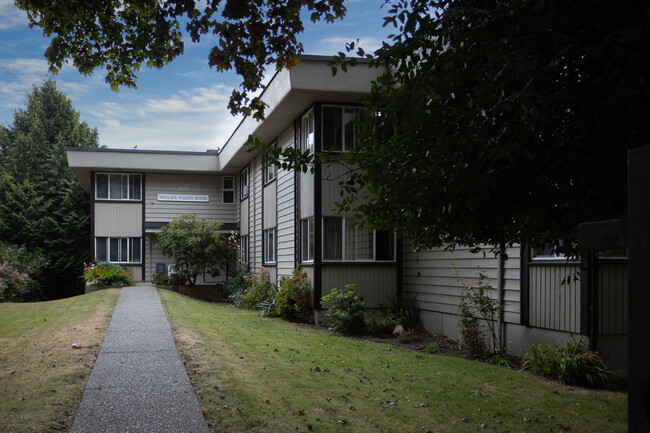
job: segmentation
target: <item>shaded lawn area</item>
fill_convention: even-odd
[[[36,432],[67,431],[71,425],[81,400],[84,388],[90,373],[120,292],[118,289],[110,289],[65,299],[34,303],[0,303],[0,432]],[[77,343],[79,348],[72,348],[73,343]]]
[[[627,396],[623,393],[588,390],[560,385],[527,373],[442,355],[430,355],[335,335],[307,326],[257,316],[252,312],[226,305],[199,301],[170,291],[160,290],[161,299],[211,431],[216,432],[336,431],[435,432],[559,432],[624,432],[627,428]]]

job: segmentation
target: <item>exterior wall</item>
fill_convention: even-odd
[[[277,182],[275,179],[264,186],[263,203],[263,228],[264,230],[273,228],[277,226]]]
[[[94,204],[94,233],[96,237],[141,237],[143,228],[142,215],[142,203],[118,202],[106,202],[96,201]]]
[[[355,293],[363,297],[366,303],[366,308],[378,308],[389,307],[391,304],[391,300],[396,300],[397,296],[397,264],[386,265],[382,264],[366,264],[362,265],[354,264],[350,265],[346,264],[337,265],[329,264],[324,264],[321,271],[322,285],[322,295],[324,296],[330,293],[333,288],[338,288],[344,291],[346,284],[355,284]]]
[[[251,263],[254,269],[263,266],[262,224],[262,188],[261,165],[261,158],[257,155],[251,163],[250,168],[251,199],[253,204],[252,211],[252,237],[250,234],[248,238],[254,240],[254,247],[251,248],[252,258]]]
[[[580,270],[579,264],[564,263],[550,263],[543,261],[529,265],[529,291],[530,307],[529,326],[554,330],[576,333],[580,333],[580,284],[575,278],[571,278],[569,283],[568,278],[578,275]]]
[[[180,215],[195,212],[198,218],[209,220],[214,220],[226,223],[237,223],[237,206],[233,204],[222,204],[222,176],[214,175],[170,174],[148,173],[146,177],[145,206],[145,217],[147,222],[168,222]],[[193,202],[159,201],[158,194],[186,194],[209,195],[209,203]]]
[[[314,190],[315,175],[309,172],[301,172],[298,174],[299,178],[300,208],[300,218],[302,219],[314,216]]]
[[[295,219],[296,196],[295,191],[295,172],[284,170],[278,168],[276,184],[277,192],[277,267],[278,279],[286,275],[290,275],[295,266],[298,255],[296,239],[297,235]],[[286,130],[280,137],[278,141],[278,145],[283,148],[294,147],[294,141],[293,126]]]
[[[240,210],[239,212],[240,216],[240,235],[244,236],[249,234],[249,226],[250,222],[249,213],[249,198],[240,201],[240,206],[239,204]]]

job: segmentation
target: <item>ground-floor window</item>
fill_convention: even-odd
[[[312,262],[314,259],[315,244],[314,231],[314,219],[315,218],[311,217],[306,219],[301,220],[301,262]]]
[[[395,234],[386,231],[369,230],[357,227],[353,217],[323,217],[323,261],[395,261]]]
[[[241,254],[240,258],[242,263],[246,263],[246,265],[249,261],[249,257],[248,253],[249,249],[249,238],[246,234],[246,236],[241,236],[240,239],[240,254]]]
[[[263,231],[264,252],[264,263],[276,263],[276,254],[275,256],[276,248],[276,229],[272,228]]]
[[[142,259],[142,242],[140,237],[121,238],[113,237],[95,237],[95,260],[117,263],[141,263]]]

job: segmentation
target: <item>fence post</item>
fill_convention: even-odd
[[[650,356],[650,320],[648,320],[648,311],[650,304],[650,146],[630,150],[628,154],[628,224],[627,228],[628,244],[629,285],[628,348],[629,369],[628,374],[628,432],[633,433],[650,432]]]

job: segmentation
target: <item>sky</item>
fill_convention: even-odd
[[[32,90],[34,85],[39,86],[47,79],[54,79],[59,90],[66,94],[76,111],[80,112],[80,120],[99,131],[99,144],[111,148],[192,151],[203,151],[222,147],[242,118],[233,117],[227,109],[228,100],[233,88],[239,85],[239,78],[232,72],[220,73],[208,66],[208,54],[217,39],[205,39],[196,45],[188,38],[185,42],[185,53],[161,70],[143,67],[138,73],[137,89],[122,88],[116,93],[105,83],[103,70],[96,70],[92,76],[84,76],[68,64],[55,76],[50,75],[43,55],[50,42],[39,28],[28,29],[26,13],[14,6],[13,0],[0,0],[0,125],[8,127],[12,124],[16,109],[26,109],[26,97]],[[359,39],[363,48],[369,53],[377,49],[390,32],[390,27],[382,28],[386,7],[380,8],[385,0],[346,0],[347,13],[345,18],[332,24],[305,22],[305,30],[299,37],[305,48],[305,54],[332,55],[345,50],[345,43]]]

